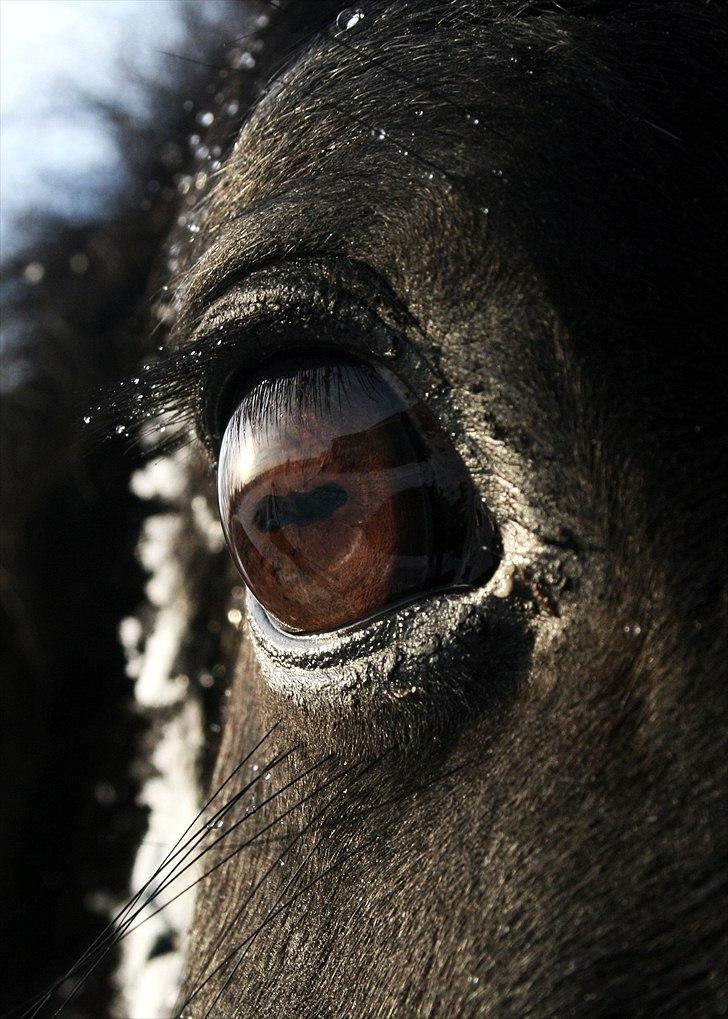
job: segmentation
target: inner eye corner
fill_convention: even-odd
[[[284,632],[304,636],[346,629],[437,591],[481,586],[498,565],[495,528],[460,456],[428,408],[389,368],[343,354],[322,350],[268,361],[247,381],[222,438],[218,471],[220,511],[227,542],[235,564],[254,597]]]

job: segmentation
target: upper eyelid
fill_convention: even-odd
[[[295,258],[327,257],[322,247],[308,239],[300,252],[291,255],[291,249],[296,247],[296,241],[277,229],[268,217],[261,216],[261,212],[272,211],[287,224],[297,221],[296,209],[309,210],[311,206],[300,193],[300,181],[296,185],[249,204],[239,215],[231,218],[232,225],[223,226],[213,242],[190,270],[180,290],[176,332],[188,332],[197,329],[207,313],[235,285],[243,285],[248,277],[261,270]]]
[[[304,350],[312,343],[290,343],[283,318],[298,304],[321,327],[326,317],[329,327],[324,344],[369,358],[384,359],[398,346],[400,352],[413,349],[404,336],[412,327],[417,328],[406,308],[371,266],[364,263],[321,257],[302,257],[266,266],[256,265],[243,282],[229,287],[215,302],[209,304],[188,336],[179,325],[176,330],[177,345],[159,358],[147,372],[142,372],[134,396],[143,398],[139,404],[117,399],[117,409],[151,420],[170,413],[181,425],[193,425],[214,461],[221,435],[210,427],[208,410],[226,373],[243,372],[248,365],[259,366],[261,358],[259,323],[263,319],[270,334],[275,332],[278,321],[280,337],[268,343],[267,355],[273,356],[278,350]],[[343,311],[345,296],[358,308],[359,318],[353,326]],[[334,337],[337,316],[341,315],[339,326],[345,335]],[[337,315],[325,310],[327,302],[337,306]],[[425,364],[428,375],[433,371]],[[420,352],[418,360],[425,363]]]
[[[303,277],[317,267],[335,268],[326,260],[294,259],[273,269],[268,279],[258,271],[246,282],[253,287],[247,294],[254,307],[247,315],[239,309],[239,290],[229,291],[208,313],[200,328],[203,332],[213,320],[218,344],[229,330],[232,334],[229,367],[237,369],[240,376],[249,367],[257,370],[261,360],[303,352],[314,347],[328,347],[374,359],[383,358],[401,336],[380,318],[375,307],[374,292],[377,288],[371,268],[351,263],[347,265],[337,262],[335,282],[325,279],[303,282]],[[271,338],[261,343],[258,318],[261,313]],[[363,275],[367,276],[365,293],[352,294],[353,278],[361,285]],[[336,294],[336,313],[326,306],[332,292]],[[295,324],[284,321],[298,305],[300,312],[294,315]],[[290,289],[280,277],[288,272]],[[344,306],[345,298],[352,302],[348,310]],[[216,394],[207,392],[210,400]],[[214,438],[220,442],[220,431]],[[278,313],[270,305],[278,305]],[[313,323],[312,335],[307,334]],[[356,314],[347,314],[351,308]]]

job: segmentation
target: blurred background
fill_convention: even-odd
[[[165,71],[164,51],[173,52],[185,43],[184,8],[198,3],[175,0],[156,0],[152,4],[139,0],[0,0],[0,83],[1,161],[0,166],[2,251],[5,259],[29,244],[22,220],[47,215],[61,216],[78,223],[96,216],[104,205],[115,198],[126,182],[119,148],[94,107],[112,104],[136,118],[151,114],[142,82]],[[211,17],[217,4],[207,1]]]
[[[149,723],[134,706],[134,691],[119,640],[120,620],[137,612],[144,599],[144,574],[135,553],[141,522],[150,510],[131,493],[129,479],[142,461],[140,451],[116,435],[108,417],[97,430],[84,428],[82,417],[147,356],[153,341],[149,320],[150,297],[159,286],[160,252],[172,221],[181,178],[190,160],[189,140],[216,87],[209,70],[229,49],[233,3],[215,0],[0,0],[0,753],[4,780],[0,785],[0,1014],[48,987],[83,952],[108,922],[109,909],[126,898],[133,852],[145,829],[145,811],[137,801],[145,773],[139,754]],[[97,1017],[110,1012],[112,953],[63,1015]]]

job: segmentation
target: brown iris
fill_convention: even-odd
[[[390,371],[358,362],[323,356],[278,363],[252,381],[224,433],[219,462],[219,494],[222,520],[231,553],[249,589],[272,616],[287,629],[305,633],[334,630],[357,622],[431,591],[482,583],[494,570],[494,533],[461,460],[425,406],[409,394]]]

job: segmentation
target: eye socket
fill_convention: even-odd
[[[430,412],[388,370],[337,356],[320,355],[276,363],[251,381],[226,429],[221,446],[218,480],[220,511],[228,546],[244,581],[262,605],[284,629],[307,634],[343,628],[433,591],[479,585],[493,573],[496,563],[494,530],[462,462]]]

